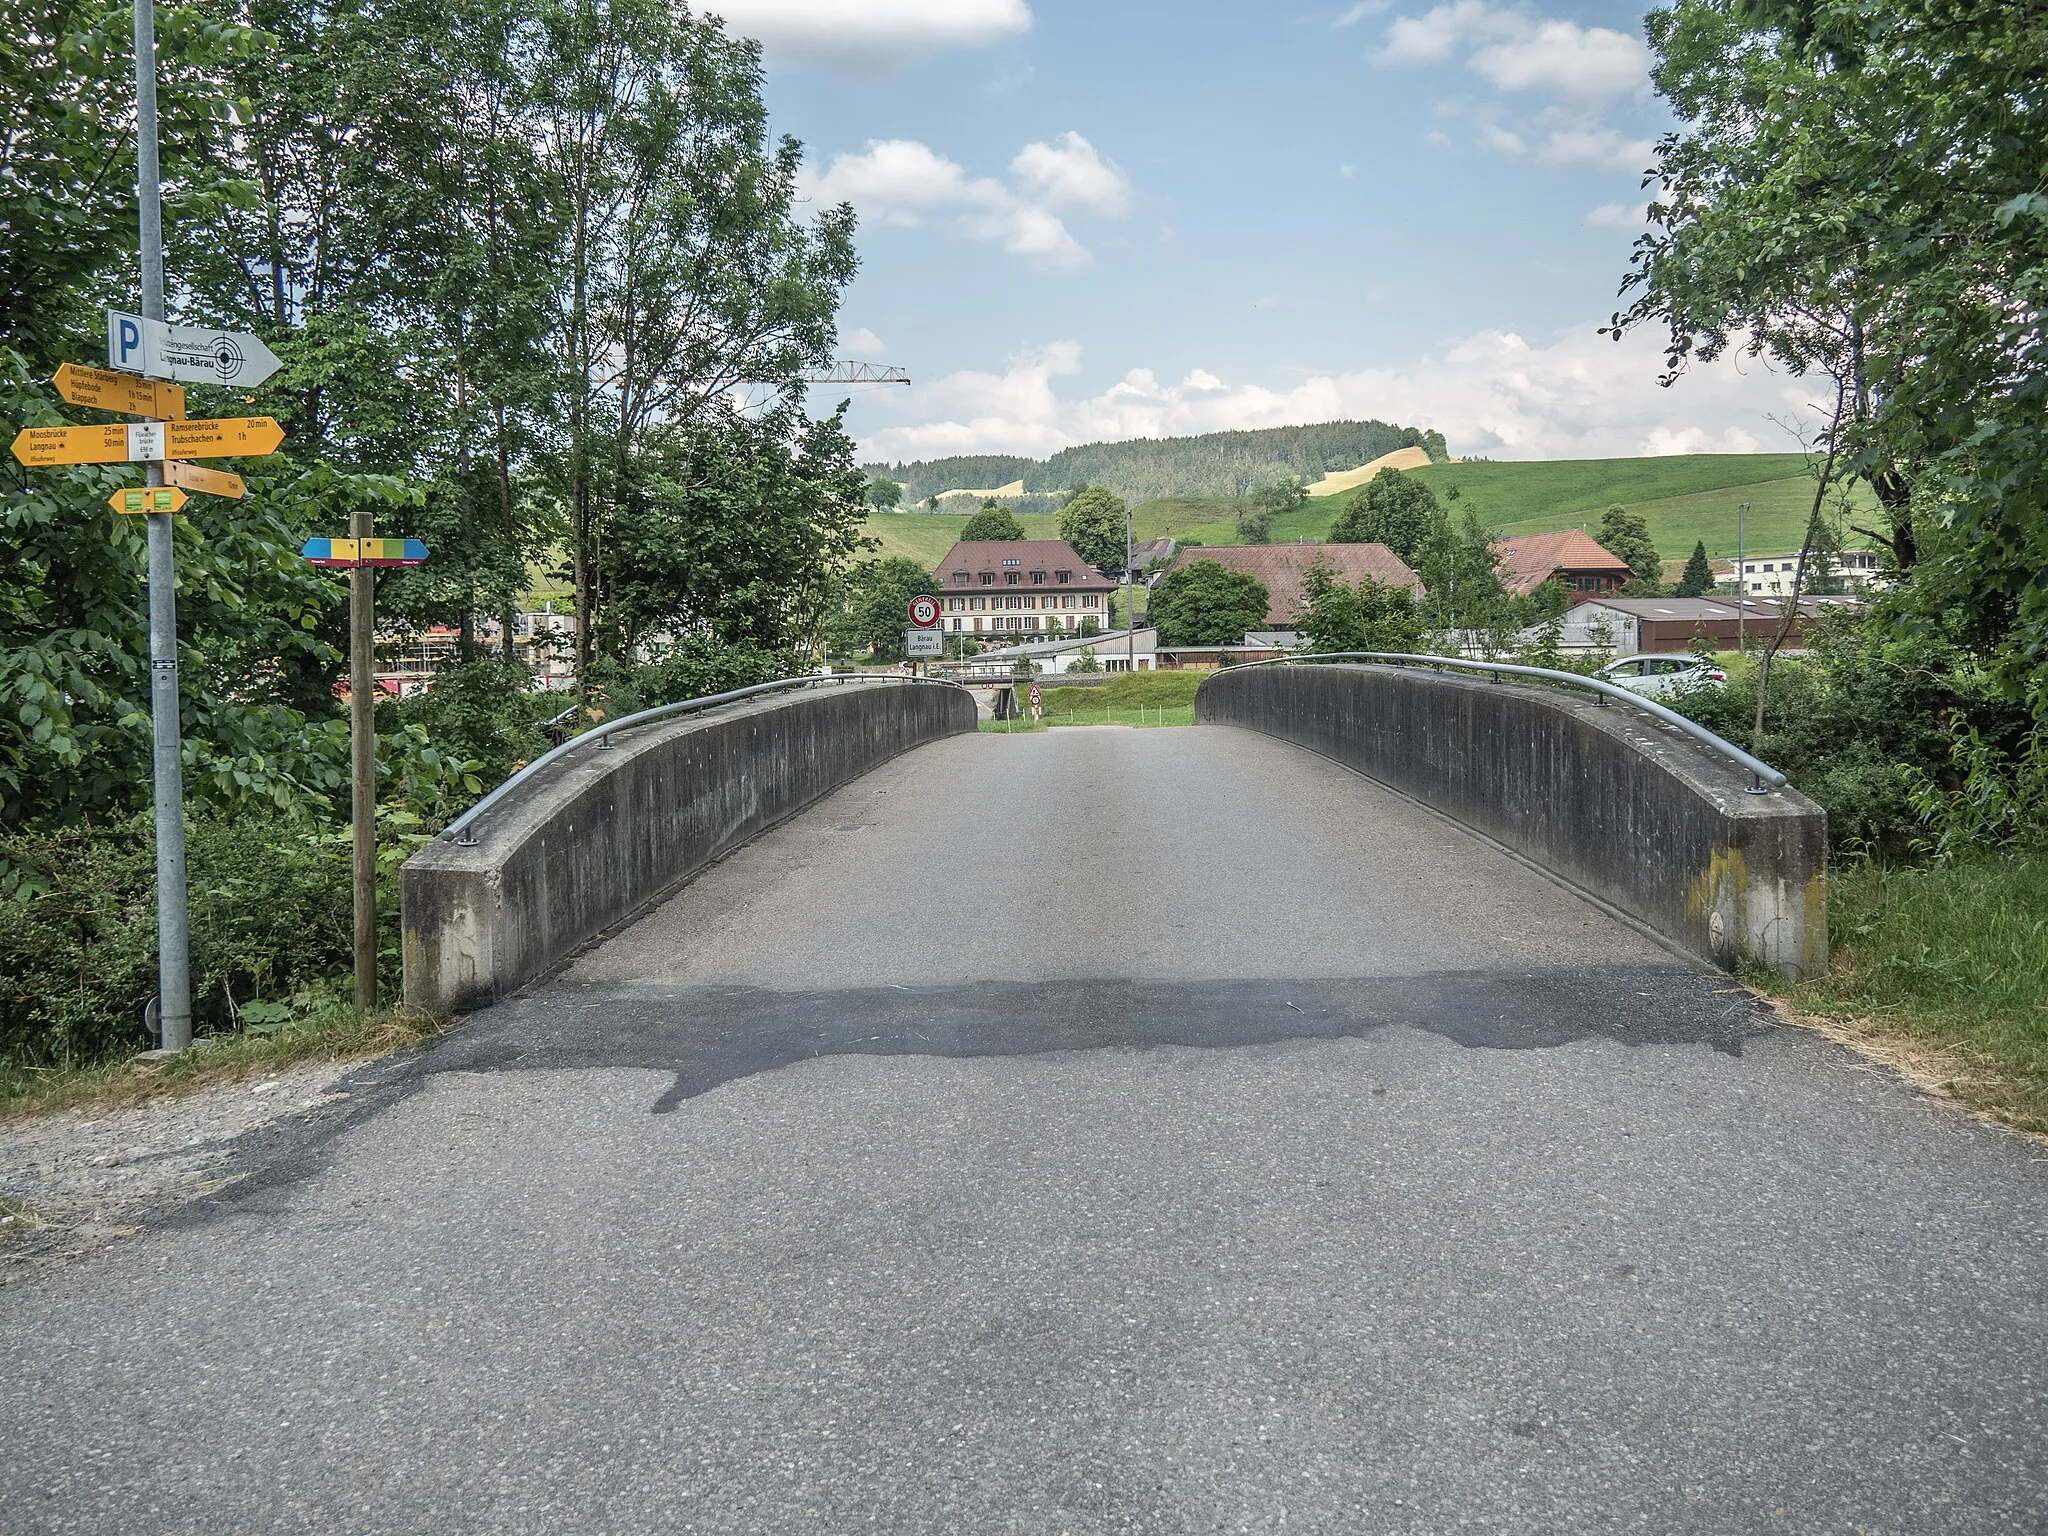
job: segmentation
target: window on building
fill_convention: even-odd
[[[971,578],[970,573],[964,570],[960,570],[953,573],[954,584],[958,586],[966,586],[971,584]]]
[[[1021,574],[1017,571],[1013,570],[1004,572],[1006,584],[1013,585],[1021,584]]]
[[[1082,600],[1082,607],[1091,609],[1097,607],[1097,596],[1094,594],[1084,594]]]
[[[983,586],[993,585],[995,581],[995,577],[993,571],[984,571],[980,573],[980,581]]]
[[[1031,571],[1031,582],[1035,585],[1041,585],[1045,584],[1046,578],[1046,572],[1042,570]]]
[[[1035,616],[1025,618],[1024,623],[1024,628],[1028,631],[1035,631],[1038,626],[1038,622]]]
[[[1055,580],[1057,584],[1067,584],[1071,579],[1071,570],[1055,570]]]
[[[949,626],[952,631],[957,632],[962,629],[962,620],[957,617],[949,621]]]

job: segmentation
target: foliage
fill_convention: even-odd
[[[1374,421],[1345,421],[1184,437],[1078,445],[1041,462],[1015,456],[975,456],[869,467],[871,471],[908,484],[913,500],[950,489],[994,487],[1022,479],[1028,491],[1039,492],[1089,485],[1104,486],[1130,502],[1189,496],[1241,497],[1281,476],[1314,482],[1327,472],[1355,467],[1404,447],[1423,446],[1436,461],[1448,456],[1441,434]]]
[[[589,713],[595,718],[614,718],[654,707],[723,692],[807,671],[806,661],[752,643],[725,644],[700,636],[691,636],[670,644],[654,647],[647,657],[626,663],[602,656],[594,663],[592,677],[595,702]]]
[[[1605,510],[1595,539],[1601,546],[1629,566],[1632,578],[1625,588],[1629,595],[1655,596],[1662,590],[1662,562],[1643,515],[1624,506],[1614,505]]]
[[[1068,671],[1085,674],[1100,674],[1103,670],[1101,663],[1092,647],[1083,647],[1076,658],[1069,666]]]
[[[1024,528],[1013,513],[992,499],[987,501],[960,529],[958,537],[962,542],[979,540],[1002,541],[1016,541],[1025,538]]]
[[[1676,589],[1676,595],[1682,597],[1700,597],[1713,591],[1716,584],[1711,565],[1703,541],[1696,541],[1694,549],[1688,560]]]
[[[1309,497],[1305,482],[1288,475],[1246,497],[1237,520],[1238,534],[1243,543],[1254,545],[1270,543],[1275,521],[1305,504]]]
[[[915,561],[896,556],[858,566],[845,581],[843,608],[826,630],[833,651],[842,656],[863,650],[878,660],[902,660],[905,655],[905,631],[909,624],[908,606],[918,595],[942,596],[942,588],[930,571]]]
[[[1353,588],[1325,565],[1312,566],[1305,584],[1307,604],[1297,623],[1309,650],[1317,652],[1373,651],[1412,653],[1422,650],[1424,627],[1417,605],[1408,587],[1384,585],[1366,576]]]
[[[1883,510],[1875,535],[1909,583],[1898,617],[1923,626],[1954,616],[2008,692],[2022,697],[2048,657],[2048,355],[2042,348],[2044,298],[2048,300],[2048,197],[2042,196],[2038,145],[2048,138],[2048,40],[2040,7],[1996,0],[1685,0],[1649,18],[1657,85],[1684,123],[1660,148],[1652,233],[1642,241],[1625,290],[1637,294],[1614,328],[1654,321],[1667,329],[1672,372],[1737,346],[1834,379],[1843,402],[1832,438],[1847,472],[1872,488]]]
[[[1118,573],[1124,569],[1127,554],[1125,502],[1114,493],[1100,486],[1088,486],[1081,489],[1058,513],[1057,524],[1061,536],[1089,566]]]
[[[878,511],[893,511],[900,504],[903,489],[897,482],[883,477],[870,475],[866,483],[864,498],[867,505]]]
[[[2048,851],[2048,729],[2036,725],[2010,757],[1985,741],[1978,728],[1969,725],[1951,739],[1951,773],[1940,779],[1910,764],[1904,769],[1908,799],[1927,830],[1926,844],[1937,858],[1948,859],[1965,849]]]
[[[1213,560],[1197,560],[1171,570],[1151,589],[1149,619],[1157,627],[1160,646],[1171,647],[1240,644],[1246,633],[1263,625],[1269,605],[1266,586],[1247,574],[1230,569]]]
[[[1329,542],[1343,543],[1377,542],[1384,545],[1413,566],[1423,545],[1443,516],[1434,493],[1423,483],[1391,468],[1380,470],[1331,527]]]
[[[484,784],[498,783],[555,744],[541,727],[572,702],[560,695],[532,691],[532,675],[526,667],[489,658],[442,669],[435,674],[432,687],[402,700],[380,701],[377,707],[378,729],[384,736],[401,727],[414,727],[440,750],[475,764],[473,775]]]

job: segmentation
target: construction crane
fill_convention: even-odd
[[[825,384],[896,384],[909,385],[911,380],[906,368],[855,361],[839,360],[825,367],[800,371],[798,376],[803,382]]]

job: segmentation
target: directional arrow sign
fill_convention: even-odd
[[[173,325],[110,309],[107,313],[109,366],[115,369],[154,378],[230,386],[252,386],[268,378],[281,363],[255,335],[202,327]]]
[[[167,455],[186,458],[259,456],[273,453],[282,443],[284,434],[275,420],[268,416],[168,422],[163,426]]]
[[[189,490],[226,498],[237,499],[243,498],[247,490],[243,481],[238,475],[197,465],[173,461],[165,464],[165,478],[173,485]]]
[[[140,378],[130,375],[65,362],[52,379],[61,398],[74,405],[162,419],[182,420],[186,415],[183,386]]]
[[[428,551],[422,540],[407,538],[311,538],[301,548],[301,556],[314,566],[415,566],[428,559]]]
[[[12,442],[12,451],[17,460],[30,467],[140,461],[162,456],[162,427],[158,422],[133,425],[91,426],[23,429]]]
[[[173,513],[185,507],[188,498],[183,490],[173,487],[135,487],[116,491],[107,500],[115,512],[130,514]]]

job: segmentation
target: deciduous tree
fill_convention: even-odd
[[[1123,570],[1126,556],[1126,504],[1114,493],[1099,486],[1087,486],[1078,491],[1057,514],[1057,524],[1061,537],[1090,565],[1106,571],[1119,573]]]
[[[1239,645],[1247,633],[1262,626],[1268,610],[1268,592],[1264,585],[1250,575],[1227,568],[1216,560],[1196,560],[1168,572],[1153,588],[1149,602],[1149,618],[1158,631],[1159,643],[1165,646]]]

